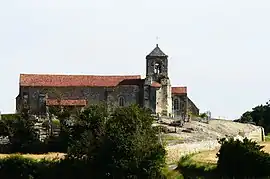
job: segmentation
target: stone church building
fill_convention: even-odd
[[[19,93],[16,99],[16,109],[18,113],[25,104],[29,107],[32,114],[39,115],[44,115],[48,113],[51,106],[56,106],[80,109],[92,104],[95,104],[103,102],[110,111],[119,106],[127,106],[133,104],[137,104],[143,107],[148,107],[155,115],[180,118],[185,118],[192,113],[198,115],[200,111],[187,95],[187,87],[172,87],[170,79],[168,75],[168,56],[162,52],[158,45],[157,45],[151,53],[146,56],[146,78],[142,79],[140,75],[111,76],[89,75],[65,75],[43,74],[20,74]]]

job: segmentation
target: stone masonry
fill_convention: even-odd
[[[149,108],[153,113],[162,116],[181,118],[186,118],[189,112],[189,111],[194,114],[199,114],[199,110],[193,102],[188,98],[187,91],[187,87],[172,87],[170,79],[168,75],[168,56],[161,51],[157,45],[151,53],[146,56],[146,78],[142,79],[140,75],[128,75],[124,76],[118,75],[113,76],[87,75],[66,75],[44,74],[20,74],[19,94],[16,98],[16,110],[19,112],[24,105],[30,107],[30,113],[37,115],[44,115],[48,113],[53,106],[63,107],[80,110],[92,104],[96,104],[101,103],[105,104],[109,111],[113,110],[117,107],[126,106],[133,104],[137,104],[143,107]]]

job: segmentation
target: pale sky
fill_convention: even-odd
[[[187,86],[189,96],[202,112],[210,110],[214,117],[238,118],[242,113],[259,104],[265,103],[269,99],[270,87],[269,79],[270,53],[270,0],[264,0],[138,0],[134,1],[128,0],[1,0],[0,5],[0,58],[1,76],[0,110],[4,113],[15,112],[15,98],[18,94],[20,73],[107,74],[138,74],[145,75],[145,57],[157,44],[156,35],[160,38],[158,42],[159,46],[169,57],[169,72],[172,85]]]

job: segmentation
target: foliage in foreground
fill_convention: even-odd
[[[192,177],[194,178],[199,177],[210,178],[208,179],[217,178],[266,178],[270,176],[270,155],[261,150],[264,147],[257,144],[257,143],[246,138],[242,141],[231,138],[227,139],[224,138],[219,140],[221,147],[217,154],[218,160],[217,165],[210,164],[192,160],[192,156],[197,154],[193,154],[182,157],[178,164],[178,170],[186,177]]]
[[[257,143],[246,138],[243,141],[231,139],[228,140],[224,139],[219,140],[221,147],[217,155],[218,159],[217,168],[220,173],[224,176],[233,177],[231,176],[238,177],[261,177],[270,176],[270,155],[261,150],[264,147],[257,144]]]
[[[8,136],[10,143],[8,147],[8,151],[11,153],[22,152],[31,152],[36,149],[36,148],[41,147],[41,143],[39,140],[38,136],[38,132],[34,127],[36,121],[32,118],[30,117],[28,113],[28,109],[24,109],[21,114],[8,115],[4,115],[2,120],[0,120],[0,135],[3,136]]]
[[[15,179],[19,178],[24,179],[48,179],[46,178],[55,179],[60,176],[66,179],[72,179],[76,178],[78,179],[91,178],[91,176],[87,175],[85,172],[88,166],[84,161],[80,160],[70,160],[66,159],[62,160],[38,160],[27,158],[22,157],[18,155],[19,156],[13,156],[8,158],[0,159],[0,178],[7,179]]]
[[[166,175],[166,179],[184,179],[184,176],[177,170],[169,170],[167,167],[163,169],[163,173],[165,177]]]
[[[25,158],[20,155],[14,155],[7,158],[0,159],[0,178],[7,179],[15,179],[19,178],[24,179],[59,179],[59,177],[67,179],[84,179],[93,178],[89,170],[88,170],[90,166],[83,160],[70,159],[54,160],[38,160],[29,158]],[[162,172],[164,174],[163,178],[172,179],[183,179],[183,176],[179,172],[175,171],[170,171],[165,167]],[[112,178],[115,176],[109,176],[105,178]],[[140,178],[138,177],[132,177],[135,178]]]
[[[263,105],[259,105],[251,109],[253,110],[249,111],[248,111],[243,114],[240,119],[234,121],[237,121],[235,122],[250,123],[254,123],[257,125],[264,127],[265,133],[269,133],[270,131],[270,104],[268,101],[267,103]]]
[[[201,163],[197,161],[193,161],[191,158],[196,154],[191,154],[189,155],[183,156],[178,163],[178,168],[177,170],[181,172],[185,179],[186,178],[195,178],[200,177],[214,179],[219,178],[219,176],[216,170],[216,165],[204,163]]]
[[[68,158],[77,158],[87,160],[92,166],[95,178],[102,178],[108,175],[114,176],[116,178],[158,178],[162,177],[162,173],[161,169],[165,166],[165,149],[159,142],[157,135],[157,131],[152,127],[153,119],[147,110],[136,106],[125,107],[116,109],[112,115],[108,115],[105,108],[101,106],[94,106],[82,112],[73,128],[71,138],[73,142],[68,150]]]
[[[116,109],[111,115],[108,114],[106,108],[102,106],[94,105],[85,110],[79,114],[73,127],[67,130],[70,139],[67,156],[65,159],[58,161],[39,161],[21,158],[12,158],[0,160],[0,178],[53,178],[61,176],[64,178],[91,178],[153,178],[157,179],[166,177],[161,172],[165,165],[165,149],[159,142],[157,135],[157,131],[152,126],[153,119],[148,111],[137,106],[133,106]]]

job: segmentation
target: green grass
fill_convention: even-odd
[[[166,134],[164,134],[163,136],[162,134],[162,139],[165,140],[169,141],[170,140],[182,140],[182,138],[180,137],[170,135]]]
[[[210,171],[216,168],[217,165],[212,163],[208,163],[196,161],[192,160],[192,157],[197,154],[190,154],[192,155],[187,155],[181,158],[178,164],[178,166],[189,168],[193,168],[202,170],[206,171]]]
[[[167,169],[169,168],[165,168],[164,167],[163,172],[167,178],[168,179],[184,179],[183,175],[178,171],[176,170],[171,171]]]
[[[166,144],[170,143],[179,144],[183,143],[183,139],[180,137],[170,135],[166,134],[163,134],[161,137],[162,141]]]
[[[207,178],[216,179],[217,177],[217,172],[216,170],[217,166],[216,164],[194,161],[192,158],[192,157],[197,154],[190,154],[192,155],[187,155],[181,158],[179,162],[178,163],[178,169],[181,174],[186,178],[188,177],[195,178]]]
[[[270,134],[269,134],[265,136],[265,141],[270,141]]]

